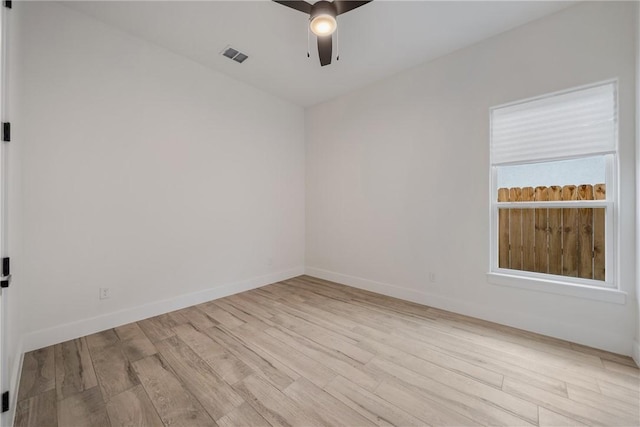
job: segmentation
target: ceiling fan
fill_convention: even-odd
[[[366,4],[373,0],[364,1],[334,0],[333,2],[322,0],[312,4],[302,0],[291,0],[287,1],[273,0],[275,2],[299,11],[309,15],[309,28],[317,37],[318,50],[321,66],[330,65],[332,58],[332,35],[337,28],[337,24],[336,17]]]

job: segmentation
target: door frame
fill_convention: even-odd
[[[1,414],[0,425],[9,425],[14,421],[7,418],[14,413],[11,403],[16,402],[16,396],[12,395],[18,390],[11,390],[9,365],[9,352],[7,332],[8,316],[9,288],[1,288],[0,293],[0,392],[10,391],[9,400],[9,411]],[[0,258],[8,257],[8,188],[8,145],[0,137]],[[0,122],[7,122],[8,98],[7,84],[8,80],[7,70],[8,56],[7,42],[8,36],[8,13],[10,9],[4,2],[0,6]]]

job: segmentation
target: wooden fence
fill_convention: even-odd
[[[605,280],[605,208],[530,208],[526,209],[506,208],[499,209],[499,267],[520,270],[599,280]],[[498,189],[498,202],[558,201],[575,200],[606,200],[606,188],[604,183],[596,185],[576,185],[542,187],[502,188]]]

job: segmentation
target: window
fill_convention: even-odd
[[[491,272],[556,281],[562,283],[614,288],[614,243],[615,181],[617,162],[617,82],[607,82],[491,108]]]

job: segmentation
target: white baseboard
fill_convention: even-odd
[[[0,426],[13,426],[15,423],[15,418],[17,403],[19,382],[23,364],[24,357],[23,344],[23,340],[20,340],[15,351],[14,358],[13,360],[18,362],[13,364],[12,370],[9,374],[9,381],[10,379],[9,390],[10,400],[9,411],[3,413],[0,419]]]
[[[76,321],[29,333],[24,336],[24,351],[26,352],[91,334],[172,311],[231,295],[260,287],[304,274],[304,266],[223,285],[197,292],[178,296],[168,299],[153,302],[139,306],[132,307],[122,310]]]
[[[508,307],[497,311],[494,307],[489,307],[441,295],[416,290],[313,267],[308,267],[304,270],[307,275],[361,289],[465,315],[513,327],[621,354],[626,355],[631,355],[632,351],[629,344],[629,337],[608,333],[604,331],[597,331],[579,324],[564,324],[559,329],[557,323],[548,318],[529,315],[520,312],[510,311]]]
[[[632,357],[634,360],[637,366],[640,367],[640,343],[638,340],[634,340],[633,345],[633,350]]]

